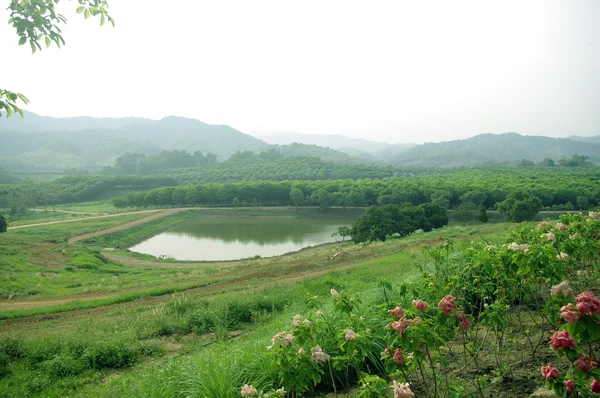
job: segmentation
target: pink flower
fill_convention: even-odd
[[[399,306],[392,310],[388,310],[388,314],[394,317],[401,318],[404,316],[404,312],[403,308]]]
[[[349,329],[346,329],[344,330],[345,334],[345,340],[348,341],[353,340],[357,338],[357,336],[355,332]]]
[[[592,379],[592,381],[590,385],[592,392],[596,393],[600,393],[600,382],[599,382],[594,379]]]
[[[585,372],[589,372],[589,370],[593,367],[597,366],[597,363],[594,361],[592,356],[588,356],[586,357],[582,352],[579,357],[573,362],[573,365],[576,369],[581,370]]]
[[[429,304],[428,304],[420,299],[413,301],[413,304],[418,311],[424,312],[429,308]]]
[[[558,350],[562,348],[565,349],[570,349],[574,347],[577,343],[569,334],[567,330],[563,330],[559,332],[555,332],[550,339],[550,344],[554,350]]]
[[[594,293],[590,291],[591,292],[584,292],[578,295],[576,299],[577,301],[577,308],[581,313],[586,315],[590,315],[595,312],[600,314],[600,300],[595,297]]]
[[[570,241],[571,240],[574,240],[578,238],[579,238],[580,234],[578,232],[574,234],[569,236]]]
[[[556,257],[561,261],[567,261],[569,257],[569,255],[563,252],[559,252],[561,253]]]
[[[438,306],[443,312],[445,316],[447,316],[456,309],[457,304],[456,303],[455,297],[451,295],[447,295],[439,302]]]
[[[575,304],[569,303],[568,305],[561,307],[561,317],[567,322],[571,324],[572,324],[579,319],[581,315],[576,309],[574,305]]]
[[[551,363],[550,362],[547,366],[543,366],[541,369],[542,373],[544,376],[546,381],[547,381],[552,378],[558,378],[558,369],[552,367]]]
[[[406,328],[409,326],[405,318],[401,318],[400,320],[390,323],[387,326],[391,328],[395,331],[400,335],[402,335]]]
[[[575,387],[573,380],[565,380],[563,383],[565,387],[567,393],[574,391]]]
[[[245,385],[241,387],[241,396],[243,397],[258,396],[258,393],[256,389],[251,385],[243,384]]]
[[[417,326],[422,320],[422,318],[420,317],[415,317],[415,318],[411,320],[407,320],[408,324],[411,325]]]
[[[470,325],[470,321],[462,311],[460,311],[455,314],[458,324],[459,322],[462,330],[466,332],[468,329]]]
[[[384,357],[391,357],[391,354],[388,348],[384,348],[386,349],[382,352],[381,351],[381,356]]]
[[[399,365],[403,365],[405,364],[403,351],[398,348],[395,352],[393,356],[394,361]]]
[[[398,384],[396,380],[395,381],[394,379],[393,384],[390,388],[392,388],[394,393],[394,398],[407,398],[414,397],[414,393],[410,390],[410,385],[407,383]]]

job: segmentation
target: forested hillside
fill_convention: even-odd
[[[135,152],[145,154],[156,154],[164,150],[184,149],[191,152],[197,151],[216,154],[220,160],[225,160],[234,152],[250,150],[255,151],[265,148],[267,144],[228,126],[220,125],[211,125],[195,120],[176,117],[168,117],[157,121],[146,119],[108,119],[76,118],[58,119],[42,117],[29,113],[23,118],[0,119],[0,164],[9,170],[20,171],[62,171],[70,168],[97,170],[104,166],[112,165],[118,156],[128,152]]]
[[[540,162],[547,158],[557,161],[568,158],[575,154],[600,160],[600,143],[591,142],[593,137],[588,138],[589,142],[584,142],[572,139],[535,136],[525,136],[513,133],[505,134],[483,134],[467,139],[436,143],[428,143],[411,148],[388,159],[391,164],[395,166],[417,165],[432,166],[470,166],[486,164],[515,164],[524,159],[535,162]]]

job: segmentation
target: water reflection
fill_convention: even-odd
[[[230,260],[257,256],[266,257],[279,255],[306,247],[332,241],[331,235],[341,225],[350,225],[354,218],[330,218],[322,217],[318,219],[310,218],[256,217],[209,217],[187,221],[167,231],[158,234],[129,249],[133,251],[157,256],[164,255],[180,260],[212,261],[217,260]]]

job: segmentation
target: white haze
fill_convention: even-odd
[[[600,74],[600,0],[553,1],[549,0],[487,1],[310,1],[207,1],[109,0],[111,13],[117,22],[117,28],[98,27],[98,21],[84,21],[73,12],[77,2],[60,2],[60,8],[70,20],[63,32],[68,45],[59,50],[54,48],[32,55],[28,46],[18,47],[15,33],[6,23],[8,12],[0,10],[0,46],[2,53],[0,87],[22,92],[32,100],[28,110],[49,116],[146,117],[156,119],[169,115],[185,116],[216,124],[227,124],[246,132],[264,136],[266,132],[291,131],[313,134],[337,134],[388,142],[422,142],[462,138],[486,132],[513,132],[551,136],[600,135]]]

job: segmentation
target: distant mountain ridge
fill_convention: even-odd
[[[226,125],[211,125],[196,120],[172,116],[157,120],[134,118],[113,119],[80,117],[72,118],[55,118],[40,116],[28,111],[24,118],[14,117],[0,120],[0,162],[6,169],[24,171],[42,170],[47,171],[74,168],[84,168],[93,169],[112,164],[116,157],[126,152],[135,152],[154,154],[163,150],[184,149],[190,152],[198,151],[216,154],[221,160],[225,160],[232,154],[238,151],[258,151],[266,148],[269,144]]]
[[[93,118],[89,117],[57,118],[41,116],[27,111],[25,118],[15,117],[0,119],[0,166],[9,171],[63,171],[69,169],[98,170],[104,166],[113,165],[116,158],[129,151],[151,155],[166,150],[184,150],[190,152],[215,153],[221,162],[237,152],[259,152],[274,148],[285,157],[315,157],[327,162],[345,165],[372,165],[402,167],[418,166],[431,167],[466,167],[495,164],[514,165],[523,159],[539,162],[547,158],[555,160],[568,158],[575,154],[586,156],[593,162],[600,163],[600,136],[586,137],[553,138],[540,136],[528,136],[515,133],[493,134],[482,134],[466,139],[418,145],[412,144],[391,144],[336,135],[317,135],[289,133],[278,136],[265,137],[269,143],[226,125],[212,125],[193,119],[171,116],[158,120],[138,118]]]
[[[595,161],[600,160],[600,142],[596,142],[600,137],[586,137],[588,141],[582,141],[569,138],[553,138],[541,136],[527,136],[516,133],[492,134],[487,133],[475,136],[467,139],[419,145],[388,159],[393,166],[473,166],[485,164],[514,164],[523,159],[539,162],[547,158],[557,160],[570,157],[574,154],[586,156]]]

